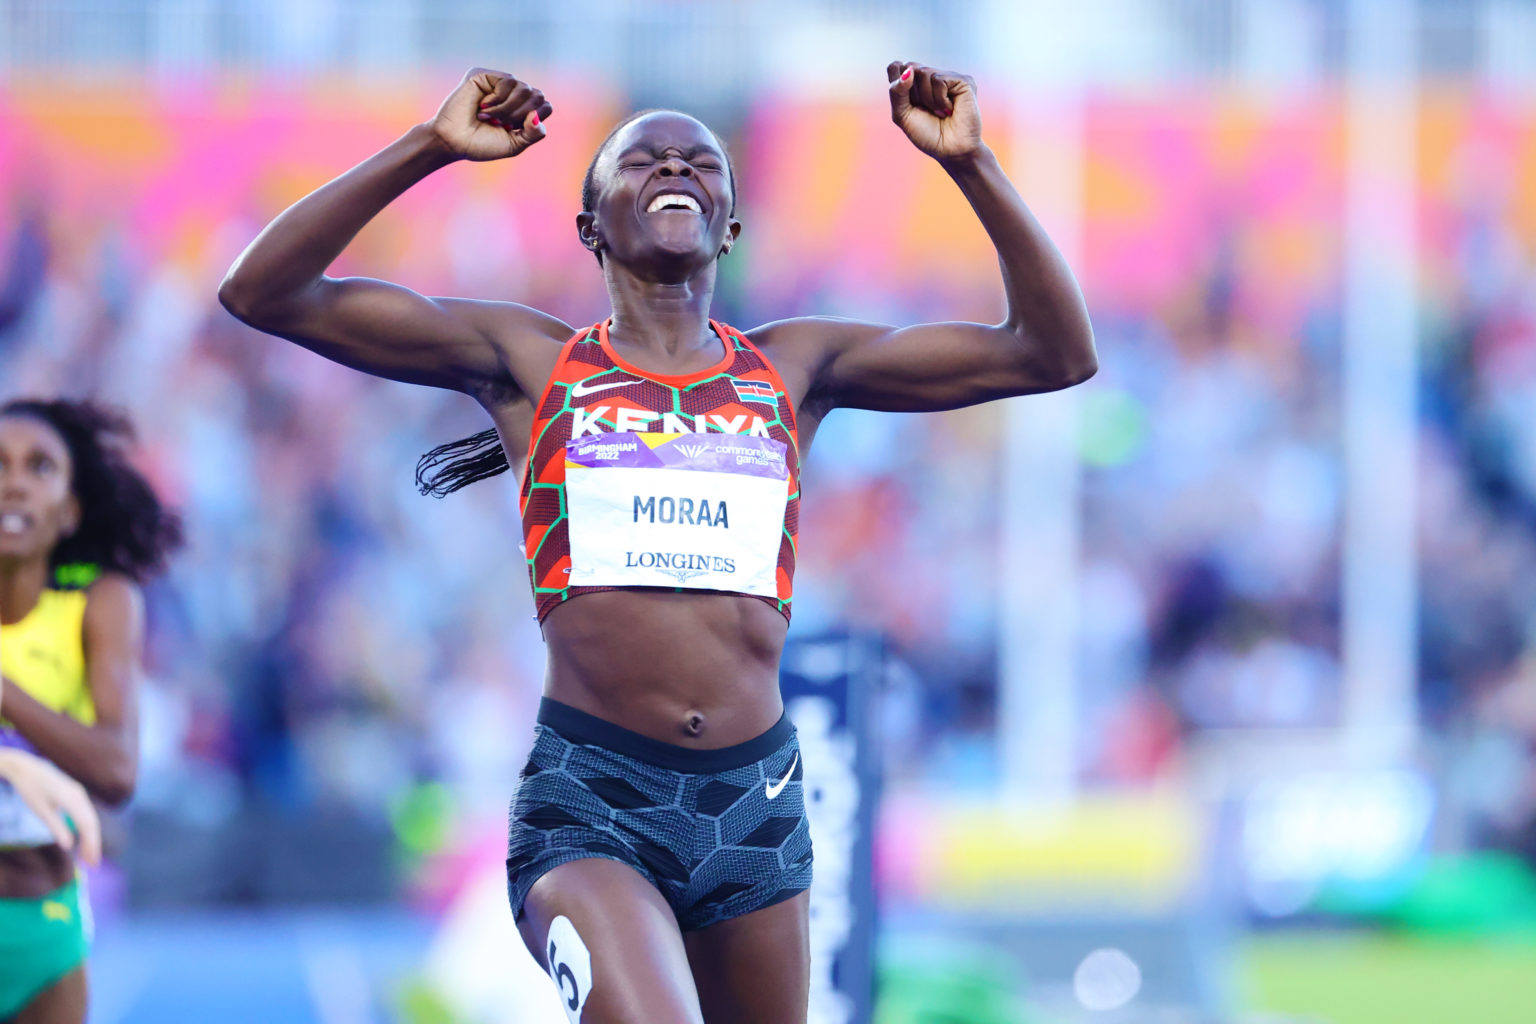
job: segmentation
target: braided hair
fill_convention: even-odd
[[[81,516],[77,530],[57,543],[50,555],[50,565],[60,582],[86,582],[98,572],[119,572],[141,583],[164,570],[169,555],[184,543],[180,516],[163,505],[145,477],[128,459],[127,449],[136,436],[130,421],[122,412],[85,400],[16,399],[0,405],[0,417],[27,417],[50,426],[64,441],[72,463],[70,489],[79,504]]]

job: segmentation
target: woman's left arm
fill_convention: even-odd
[[[123,576],[105,575],[90,587],[84,620],[83,637],[88,681],[96,711],[96,723],[87,726],[71,717],[49,709],[6,680],[2,702],[6,719],[40,754],[83,785],[92,795],[109,805],[124,804],[132,794],[136,781],[138,754],[137,693],[144,629],[143,600],[137,585]]]
[[[830,318],[808,318],[771,325],[776,347],[815,352],[808,399],[826,408],[851,407],[896,411],[926,411],[953,408],[999,398],[1061,389],[1087,380],[1098,369],[1093,334],[1085,303],[1072,271],[1008,179],[993,151],[983,142],[975,82],[968,76],[895,62],[888,67],[892,118],[919,150],[937,160],[964,194],[997,250],[1007,299],[1007,319],[996,325],[957,322],[921,324],[902,328]]]

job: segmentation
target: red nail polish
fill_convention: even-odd
[[[904,82],[909,80],[912,76],[913,72],[911,67],[907,67],[902,73],[899,79]]]
[[[540,123],[540,117],[536,110],[531,116],[528,124],[529,128],[537,128]]]

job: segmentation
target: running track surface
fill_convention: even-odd
[[[435,928],[432,921],[399,909],[260,912],[164,913],[115,918],[100,934],[92,957],[93,1024],[165,1024],[177,1021],[218,1021],[222,1024],[371,1024],[397,1019],[398,999],[418,972]]]

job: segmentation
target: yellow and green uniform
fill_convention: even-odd
[[[38,995],[80,966],[86,959],[89,943],[89,910],[82,883],[76,878],[41,899],[0,899],[0,1020],[6,1020],[18,1013]]]
[[[92,725],[97,715],[87,680],[82,628],[88,595],[82,590],[46,589],[35,606],[18,624],[0,626],[0,674],[46,707]],[[37,995],[84,962],[89,942],[89,909],[79,881],[74,880],[40,899],[0,899],[0,1021],[15,1015]],[[51,835],[4,782],[0,780],[0,857],[5,850],[52,844]],[[31,747],[10,724],[0,717],[0,746]]]

